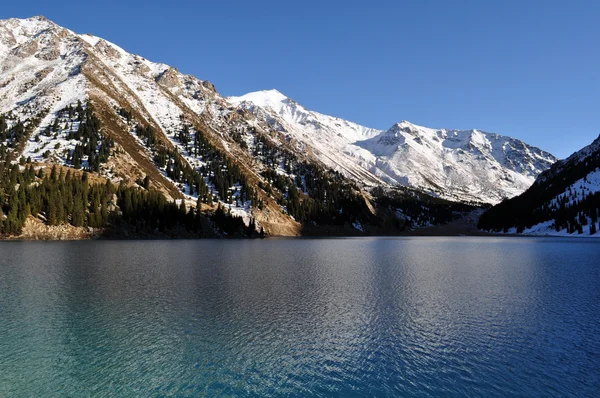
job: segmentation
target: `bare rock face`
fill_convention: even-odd
[[[3,36],[3,42],[16,45],[12,49],[9,54],[16,57],[23,59],[33,56],[41,60],[50,61],[58,59],[61,55],[60,44],[59,30],[51,28],[41,32],[29,40],[18,45],[17,44],[13,37],[12,41],[9,36]],[[64,34],[65,29],[62,29],[63,33]]]
[[[205,80],[205,81],[202,82],[202,86],[206,89],[214,93],[216,93],[216,90],[214,85],[210,82]]]
[[[94,47],[96,50],[112,59],[119,59],[121,58],[121,54],[116,48],[112,47],[109,43],[104,40],[100,39],[98,42]]]
[[[21,58],[27,58],[34,55],[38,50],[38,43],[35,39],[25,43],[18,46],[11,50],[10,55],[12,55]]]
[[[41,50],[37,52],[35,56],[40,59],[47,61],[51,61],[60,58],[60,40],[57,36],[53,35],[50,37],[41,44],[37,46]]]
[[[52,67],[48,67],[36,72],[35,76],[38,81],[38,82],[44,79],[47,75],[51,73],[53,69]]]
[[[71,225],[67,225],[51,226],[44,223],[39,219],[29,216],[23,228],[22,233],[17,239],[30,240],[78,240],[91,239],[98,236],[101,232],[101,230],[87,227],[75,227]]]
[[[138,64],[135,70],[137,74],[144,76],[148,76],[151,74],[151,70],[150,69],[146,64],[142,63],[141,63],[139,64]]]
[[[160,85],[170,89],[178,87],[181,87],[181,82],[179,78],[179,72],[174,68],[170,67],[155,79]]]
[[[58,27],[57,28],[55,31],[55,34],[57,38],[62,39],[66,38],[70,36],[70,32],[66,29]]]
[[[2,25],[0,27],[0,44],[2,44],[10,48],[14,47],[17,43],[16,39],[12,33],[6,26]]]

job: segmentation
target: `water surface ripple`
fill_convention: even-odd
[[[58,243],[8,242],[0,244],[0,396],[15,397],[50,396],[406,396],[411,397],[598,396],[600,381],[600,244],[592,240],[493,238],[400,238],[239,241],[79,242]]]

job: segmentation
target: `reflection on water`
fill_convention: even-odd
[[[406,238],[402,239],[349,239],[238,241],[3,243],[0,267],[0,396],[165,395],[190,396],[212,395],[413,396],[565,396],[593,396],[600,388],[600,244],[590,241],[547,239],[443,238]]]

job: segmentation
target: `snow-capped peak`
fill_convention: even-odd
[[[32,39],[46,31],[51,31],[66,30],[53,22],[42,16],[37,16],[24,19],[14,19],[0,20],[0,42],[8,46],[20,45]]]
[[[518,195],[530,186],[538,175],[556,161],[552,155],[512,138],[476,130],[457,130],[428,128],[403,120],[384,131],[373,129],[340,119],[308,110],[301,105],[275,90],[250,93],[240,97],[227,98],[231,103],[249,110],[266,120],[274,128],[289,135],[297,141],[314,149],[318,156],[330,167],[342,172],[364,185],[399,184],[424,190],[448,199],[496,203],[507,197]]]
[[[249,93],[239,97],[228,97],[227,100],[234,105],[241,105],[246,108],[259,107],[275,113],[286,122],[292,125],[301,125],[305,128],[312,129],[316,132],[324,129],[336,134],[341,134],[346,141],[353,142],[370,138],[380,133],[380,130],[368,128],[352,122],[343,119],[321,114],[307,109],[294,100],[286,96],[277,90],[273,89],[271,90],[260,91]]]
[[[266,107],[270,107],[274,109],[280,109],[283,105],[289,98],[284,95],[276,89],[272,89],[270,90],[266,90],[248,93],[248,94],[238,97],[229,97],[228,99],[230,103],[237,104],[244,102],[250,102],[257,106]]]
[[[521,193],[532,183],[535,177],[556,160],[551,155],[517,140],[475,130],[432,129],[416,125],[404,120],[384,131],[367,127],[339,118],[312,111],[277,90],[265,90],[225,99],[219,96],[210,83],[179,73],[176,69],[127,52],[118,46],[92,35],[80,35],[61,27],[41,16],[25,19],[0,20],[0,113],[13,112],[19,116],[29,117],[33,114],[48,114],[41,123],[43,127],[65,106],[90,98],[90,92],[115,107],[124,102],[165,133],[182,124],[182,113],[191,112],[215,124],[217,130],[235,130],[230,124],[236,118],[235,112],[227,119],[219,119],[227,109],[243,108],[255,115],[250,125],[264,125],[283,133],[298,149],[365,186],[391,185],[400,184],[422,189],[446,198],[492,202]],[[30,148],[41,149],[31,157],[53,151],[32,143]]]

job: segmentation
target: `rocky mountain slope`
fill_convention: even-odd
[[[101,228],[107,225],[122,232],[133,228],[139,236],[156,231],[188,236],[195,234],[206,236],[264,232],[271,235],[392,233],[410,226],[443,222],[453,218],[455,204],[430,198],[412,190],[381,190],[375,195],[364,190],[353,181],[328,168],[329,162],[306,144],[300,151],[297,144],[273,127],[268,119],[236,106],[219,95],[211,83],[181,73],[170,66],[149,61],[95,36],[77,34],[42,17],[0,21],[0,161],[4,176],[0,181],[1,200],[0,233],[9,234],[19,233],[30,214],[48,225],[70,224],[79,227]],[[356,140],[372,138],[376,132],[359,128],[354,132]],[[359,170],[358,174],[377,182],[366,170]],[[73,175],[69,170],[86,172]]]
[[[540,175],[533,185],[521,195],[510,200],[505,201],[485,212],[480,219],[478,228],[495,232],[566,236],[572,235],[600,237],[598,220],[600,215],[600,136],[592,144],[553,165],[550,169]]]
[[[166,65],[151,62],[139,56],[130,54],[113,44],[92,35],[80,35],[61,27],[41,16],[23,20],[13,19],[0,22],[0,114],[4,115],[4,143],[14,155],[38,164],[58,164],[84,168],[110,178],[113,182],[131,184],[148,176],[151,188],[159,191],[171,200],[183,201],[188,207],[198,204],[212,209],[222,204],[231,214],[243,217],[246,223],[253,219],[272,234],[297,235],[301,225],[281,209],[282,195],[260,189],[258,185],[270,186],[271,181],[260,174],[273,168],[266,164],[266,146],[280,147],[277,137],[270,131],[258,132],[245,120],[244,115],[234,111],[216,92],[212,84],[181,73]],[[90,121],[82,115],[88,107],[93,108],[93,116],[102,127],[100,134],[89,140],[81,130]],[[13,132],[21,123],[28,131],[20,136]],[[278,161],[282,155],[273,150],[269,160]],[[262,210],[250,205],[252,201],[260,202]],[[107,141],[115,147],[104,152]]]
[[[472,208],[444,200],[495,201],[522,191],[529,180],[552,161],[551,156],[518,141],[478,132],[435,131],[401,123],[384,132],[313,112],[276,92],[251,94],[240,98],[223,98],[210,82],[186,75],[165,64],[154,63],[93,35],[77,34],[42,17],[0,20],[0,180],[0,233],[17,234],[30,217],[49,225],[71,224],[76,227],[102,229],[108,225],[121,232],[133,229],[141,237],[156,231],[179,236],[209,236],[251,234],[261,231],[273,235],[327,234],[388,234],[411,227],[447,222]]]
[[[516,139],[475,130],[430,129],[404,121],[396,124],[386,131],[381,131],[308,110],[298,103],[275,90],[251,93],[240,97],[229,97],[229,101],[267,121],[271,127],[287,135],[301,146],[309,147],[330,167],[357,181],[369,186],[385,184],[412,187],[451,200],[497,203],[503,199],[518,195],[530,186],[538,175],[557,160],[550,154]]]

